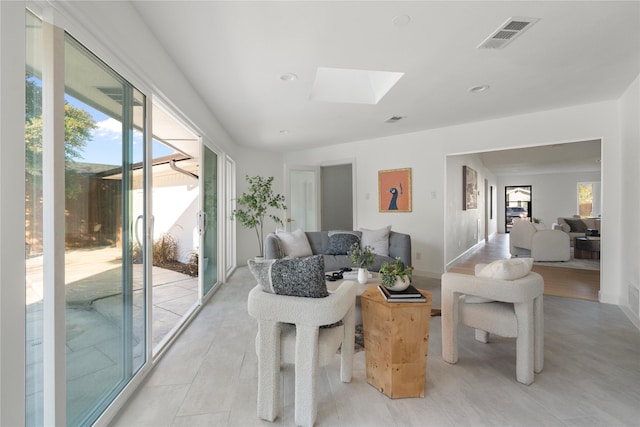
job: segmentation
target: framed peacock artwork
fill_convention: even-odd
[[[378,171],[379,212],[411,212],[412,208],[411,203],[412,198],[411,177],[411,168],[403,168],[405,169],[382,170]]]

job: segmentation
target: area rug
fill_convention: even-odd
[[[573,247],[571,250],[571,257],[569,261],[545,262],[541,262],[535,261],[534,264],[537,265],[565,268],[583,269],[590,270],[600,270],[600,259],[578,259],[574,258],[573,253]]]

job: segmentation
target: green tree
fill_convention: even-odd
[[[89,112],[75,107],[65,102],[65,135],[66,195],[70,198],[75,198],[80,190],[79,185],[74,178],[76,174],[69,166],[82,156],[83,149],[92,138],[92,131],[97,128],[95,121]],[[35,78],[27,76],[26,83],[25,138],[25,149],[26,171],[29,178],[33,179],[42,175],[42,91]]]
[[[247,228],[255,230],[257,236],[259,248],[259,255],[264,257],[264,222],[266,218],[270,218],[277,224],[282,225],[283,223],[280,217],[268,212],[270,209],[282,211],[286,209],[285,200],[284,196],[273,193],[272,184],[274,177],[265,178],[261,176],[256,176],[252,177],[246,176],[245,178],[248,183],[248,192],[243,194],[237,199],[237,203],[240,207],[232,212],[232,218],[237,219],[240,224]]]

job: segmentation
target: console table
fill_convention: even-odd
[[[409,302],[389,303],[382,296],[377,286],[371,286],[361,294],[367,382],[381,392],[391,398],[424,397],[430,319],[431,315],[432,297],[430,292],[419,290],[426,298],[426,302]]]

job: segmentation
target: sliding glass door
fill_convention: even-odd
[[[67,34],[65,41],[65,128],[76,133],[65,136],[65,253],[67,425],[92,424],[145,361],[144,265],[133,263],[135,243],[134,232],[133,200],[135,192],[144,191],[143,181],[145,97]],[[145,252],[144,244],[138,250]]]
[[[26,312],[26,425],[45,425],[92,425],[146,361],[146,312],[143,264],[134,264],[134,257],[146,251],[144,243],[136,244],[134,237],[134,199],[144,196],[145,96],[62,30],[27,13],[26,115],[25,130],[26,187],[25,202]],[[146,219],[144,209],[140,219],[144,232]]]
[[[29,426],[54,425],[93,425],[149,360],[164,348],[218,283],[218,222],[219,158],[190,127],[153,105],[153,134],[147,127],[147,105],[151,105],[146,96],[62,29],[26,12],[25,137],[25,319],[25,424]]]
[[[203,189],[202,206],[200,217],[199,232],[201,240],[201,255],[202,259],[200,266],[202,272],[201,276],[203,295],[208,294],[213,288],[218,280],[218,262],[217,264],[218,253],[217,249],[218,237],[217,229],[218,219],[217,211],[218,205],[217,201],[218,189],[218,155],[205,145],[203,145],[203,152],[201,166],[201,184]]]

